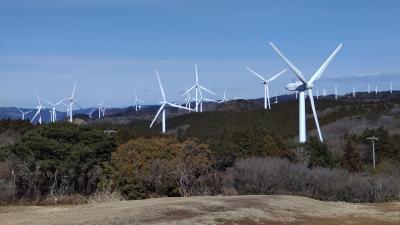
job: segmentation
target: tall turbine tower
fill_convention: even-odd
[[[41,105],[41,103],[40,98],[37,90],[35,86],[35,88],[36,95],[38,102],[38,106],[36,108],[37,110],[35,115],[34,116],[31,120],[32,123],[38,115],[39,117],[38,121],[40,125],[42,122],[41,114],[41,110],[45,108]]]
[[[306,143],[306,127],[305,104],[305,93],[307,90],[309,97],[311,106],[313,113],[314,118],[320,141],[322,142],[323,140],[322,134],[319,125],[317,114],[315,107],[312,91],[313,85],[314,87],[314,82],[318,80],[326,69],[329,64],[341,48],[343,44],[340,44],[308,81],[305,78],[302,72],[289,61],[280,51],[274,44],[270,42],[270,44],[276,52],[291,69],[293,71],[300,81],[295,82],[293,83],[289,83],[286,87],[287,90],[292,91],[299,91],[299,143]]]
[[[335,96],[335,100],[337,100],[337,93],[338,95],[337,90],[337,85],[334,85]]]
[[[175,104],[171,103],[166,100],[165,93],[159,77],[158,71],[156,71],[156,74],[163,99],[162,100],[161,105],[151,124],[150,125],[150,129],[160,114],[161,112],[162,114],[162,133],[165,133],[166,131],[166,111],[165,111],[167,106],[176,107],[174,108],[179,108],[187,110],[191,110],[192,109]]]
[[[199,98],[198,98],[200,94],[200,89],[201,89],[214,95],[216,95],[215,93],[209,90],[203,86],[199,84],[198,74],[197,65],[196,63],[195,66],[195,73],[196,83],[184,93],[183,92],[182,96],[186,95],[186,94],[194,89],[195,89],[195,112],[198,112],[199,110]]]
[[[269,82],[273,81],[275,79],[282,74],[288,70],[286,69],[285,69],[282,71],[273,76],[269,79],[268,80],[263,77],[248,67],[246,67],[247,69],[248,70],[263,81],[264,89],[264,108],[267,109],[271,109],[270,101],[269,90]]]
[[[393,91],[393,85],[391,81],[390,83],[390,92],[392,95]]]
[[[76,82],[75,82],[73,87],[73,91],[72,92],[71,97],[68,98],[69,105],[68,108],[67,113],[69,114],[68,116],[69,118],[69,122],[73,123],[73,104],[75,103],[74,98],[75,91],[76,87]]]
[[[50,111],[50,115],[51,119],[50,117],[51,122],[53,122],[53,123],[57,121],[56,114],[56,106],[62,103],[67,99],[65,98],[62,99],[58,102],[57,103],[53,103],[45,99],[42,99],[52,107]]]

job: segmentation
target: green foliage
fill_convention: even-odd
[[[334,166],[334,162],[332,154],[327,148],[326,144],[320,142],[320,140],[314,137],[312,137],[306,142],[305,147],[305,149],[309,156],[309,167],[332,167]]]
[[[197,179],[209,169],[211,165],[211,161],[207,145],[201,144],[188,140],[181,142],[172,137],[157,137],[153,138],[140,138],[131,140],[124,144],[119,146],[116,151],[112,154],[112,160],[109,169],[110,177],[120,191],[129,199],[137,199],[146,198],[152,196],[184,196],[193,193]]]
[[[21,142],[8,148],[9,156],[19,163],[26,165],[26,176],[19,179],[19,191],[21,195],[25,195],[32,190],[38,190],[38,193],[29,193],[27,194],[44,195],[51,191],[63,190],[66,194],[73,193],[79,193],[88,194],[93,192],[101,175],[103,162],[108,161],[112,152],[116,148],[116,143],[114,139],[103,132],[87,126],[79,126],[67,123],[53,123],[55,124],[42,125],[26,133],[22,138]],[[33,189],[32,185],[36,186]]]

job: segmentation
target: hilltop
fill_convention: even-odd
[[[97,225],[106,224],[161,224],[165,225],[186,224],[230,224],[247,225],[251,224],[278,225],[289,224],[298,225],[302,224],[315,225],[341,224],[384,225],[396,225],[400,220],[400,204],[396,203],[372,204],[354,204],[339,202],[323,202],[304,197],[292,196],[232,196],[172,198],[164,198],[129,201],[121,201],[102,203],[95,203],[84,205],[54,206],[18,206],[0,207],[0,219],[3,224],[11,225],[16,224],[22,225],[73,224]]]

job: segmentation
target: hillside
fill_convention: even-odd
[[[120,201],[82,205],[56,206],[16,206],[0,207],[0,219],[4,225],[12,225],[17,224],[22,225],[73,224],[97,225],[106,224],[161,224],[165,225],[180,224],[238,224],[247,225],[251,224],[278,225],[289,224],[298,225],[302,224],[315,225],[346,224],[359,225],[392,225],[399,224],[400,218],[400,203],[370,204],[354,204],[339,202],[323,202],[304,197],[290,196],[242,196],[222,197],[213,197],[164,198],[132,201]]]

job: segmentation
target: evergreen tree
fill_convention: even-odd
[[[306,142],[305,147],[305,149],[309,156],[309,167],[319,167],[317,166],[324,167],[333,167],[334,162],[333,160],[332,153],[327,149],[327,145],[323,143],[318,139],[314,137],[312,137]]]

